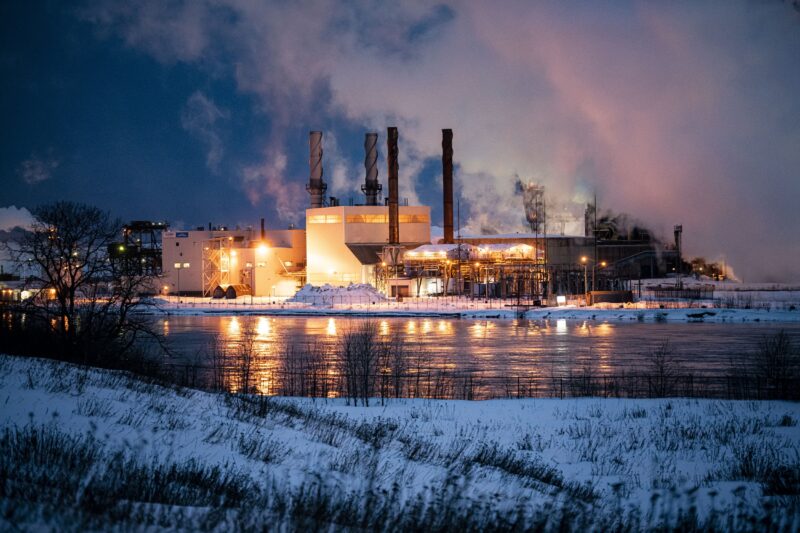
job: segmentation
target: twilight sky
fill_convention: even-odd
[[[524,211],[513,186],[517,178],[547,185],[549,213],[582,212],[582,205],[596,190],[600,208],[628,213],[667,237],[675,223],[683,223],[686,252],[728,262],[747,281],[800,280],[800,2],[793,0],[690,2],[379,2],[265,2],[261,0],[100,0],[76,2],[0,2],[0,111],[4,134],[0,149],[0,225],[9,226],[37,203],[66,199],[101,205],[124,219],[160,219],[183,227],[215,223],[255,225],[262,215],[274,226],[304,222],[308,130],[324,130],[325,176],[331,195],[361,201],[364,131],[380,131],[380,180],[385,183],[385,127],[399,126],[401,197],[433,206],[433,224],[441,225],[440,129],[453,127],[457,196],[461,198],[462,222],[472,230],[524,231]]]

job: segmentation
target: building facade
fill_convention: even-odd
[[[162,236],[163,246],[161,293],[203,296],[211,296],[218,286],[225,290],[230,286],[238,286],[240,294],[251,294],[255,296],[292,296],[304,281],[303,274],[305,263],[305,231],[300,229],[274,230],[261,231],[249,229],[165,231]]]
[[[351,283],[375,283],[375,267],[381,264],[383,251],[389,243],[388,206],[336,206],[307,209],[306,216],[307,282],[314,285],[330,284],[336,286],[345,286]],[[411,248],[430,243],[430,206],[399,206],[399,247]]]

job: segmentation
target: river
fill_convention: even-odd
[[[645,375],[664,372],[665,361],[670,375],[692,376],[693,388],[705,380],[721,380],[754,361],[761,340],[782,330],[800,340],[800,324],[658,323],[546,320],[482,320],[423,318],[375,318],[379,338],[403,340],[408,352],[415,354],[414,362],[406,363],[403,371],[424,375],[429,382],[433,373],[449,372],[450,377],[469,374],[480,379],[480,397],[511,395],[528,386],[538,388],[536,394],[546,394],[542,389],[549,386],[551,395],[559,393],[555,379],[580,376],[606,380],[634,374]],[[172,361],[179,364],[190,362],[204,366],[213,356],[212,344],[228,361],[246,339],[251,343],[253,380],[258,391],[268,394],[294,392],[276,388],[279,373],[288,372],[287,355],[313,352],[328,363],[325,373],[333,375],[335,354],[344,333],[357,327],[364,319],[332,317],[230,316],[171,316],[158,322],[176,356]],[[660,350],[664,356],[660,361],[652,355]]]

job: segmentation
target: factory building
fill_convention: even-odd
[[[443,219],[444,236],[438,243],[431,242],[431,211],[429,206],[400,205],[398,190],[398,128],[387,128],[386,150],[388,194],[384,200],[378,177],[377,132],[365,134],[364,204],[342,205],[336,197],[326,196],[327,188],[323,175],[322,131],[311,131],[309,137],[309,179],[306,187],[311,199],[306,214],[306,229],[264,230],[247,229],[201,228],[190,231],[164,231],[163,236],[163,292],[213,296],[225,290],[229,297],[247,293],[259,296],[292,296],[302,284],[345,286],[352,283],[369,283],[390,296],[418,296],[451,294],[550,301],[557,295],[576,295],[593,290],[631,290],[631,280],[662,275],[668,271],[668,261],[676,252],[651,239],[648,232],[637,228],[623,235],[624,224],[598,224],[594,204],[586,207],[584,236],[548,235],[544,207],[544,186],[517,184],[525,197],[525,215],[531,225],[531,233],[454,236],[452,130],[442,129]]]
[[[304,282],[305,258],[305,231],[300,229],[263,230],[263,219],[261,231],[251,229],[227,229],[223,227],[213,227],[182,231],[165,231],[162,235],[163,250],[161,286],[161,293],[201,296],[220,297],[218,288],[225,292],[230,286],[237,296],[243,295],[266,296],[292,296]]]
[[[322,132],[312,131],[309,137],[309,162],[310,174],[307,189],[311,198],[311,206],[306,212],[307,282],[314,285],[328,284],[341,286],[353,283],[370,283],[376,286],[386,285],[385,267],[396,272],[402,268],[402,251],[430,243],[430,208],[426,206],[400,206],[398,195],[398,134],[396,128],[387,128],[387,159],[389,194],[384,205],[378,205],[382,186],[378,181],[377,158],[378,133],[367,133],[365,137],[365,182],[361,189],[365,195],[365,205],[340,206],[336,198],[329,198],[328,206],[324,206],[324,194],[328,187],[323,178]]]
[[[306,213],[307,282],[314,285],[346,285],[350,283],[366,283],[377,284],[376,266],[384,262],[384,250],[389,244],[388,206],[339,206],[308,209]],[[398,210],[399,244],[407,249],[430,243],[430,208],[426,206],[400,206]]]

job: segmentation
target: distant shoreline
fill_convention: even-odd
[[[263,304],[225,306],[171,303],[148,310],[148,314],[163,316],[289,316],[297,317],[338,316],[388,318],[427,317],[486,320],[491,319],[561,320],[580,321],[592,320],[612,322],[678,322],[693,323],[697,322],[716,323],[800,323],[800,311],[776,310],[697,308],[659,309],[571,307],[559,307],[518,310],[512,307],[500,309],[458,309],[426,310],[379,308],[373,309],[316,306],[300,307],[282,307],[278,304],[262,305]]]

